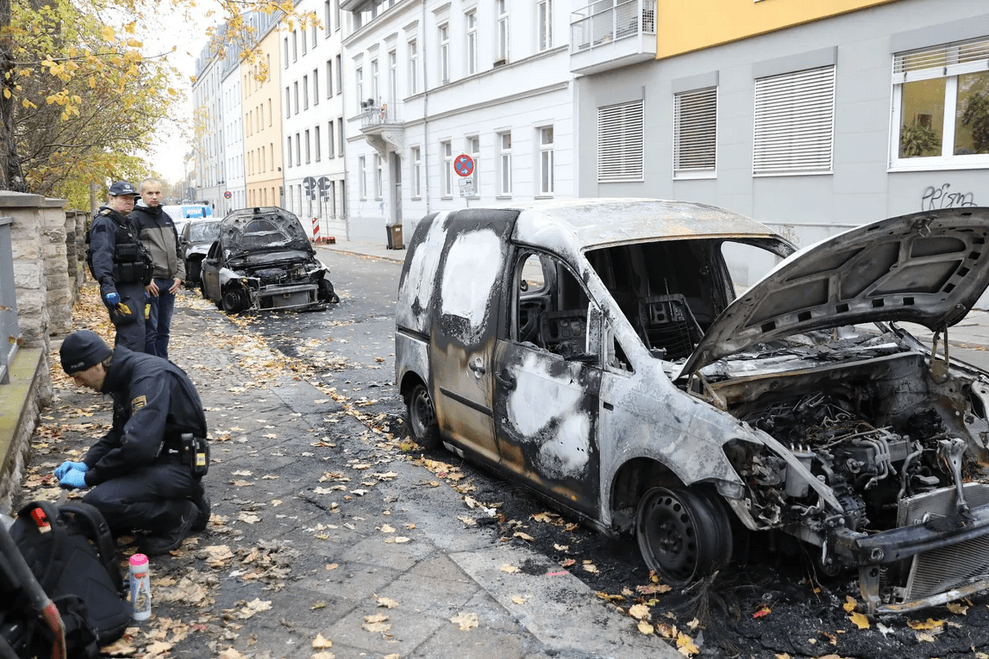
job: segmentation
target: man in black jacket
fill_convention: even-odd
[[[170,330],[176,295],[185,277],[185,268],[179,247],[179,239],[173,219],[161,208],[162,186],[158,180],[150,178],[140,182],[139,191],[144,205],[137,205],[130,215],[142,243],[150,254],[153,266],[153,277],[145,289],[149,296],[150,310],[145,325],[145,352],[167,359]]]
[[[110,186],[107,204],[101,207],[94,218],[89,232],[93,274],[100,285],[101,296],[116,329],[115,344],[125,346],[135,351],[144,352],[145,348],[145,285],[151,276],[150,259],[128,217],[134,205],[136,192],[130,182],[118,181]]]
[[[100,509],[115,536],[135,530],[148,531],[139,547],[146,555],[160,555],[178,548],[191,531],[204,529],[210,516],[210,504],[201,480],[208,467],[207,427],[203,406],[193,383],[181,369],[165,359],[133,351],[121,345],[112,350],[96,333],[81,329],[65,338],[60,349],[61,367],[78,384],[112,396],[114,406],[112,427],[87,453],[81,462],[66,461],[55,470],[61,486],[68,488],[92,488],[82,500]]]

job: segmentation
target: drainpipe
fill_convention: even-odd
[[[430,211],[430,200],[431,198],[428,171],[429,173],[429,160],[428,155],[429,149],[428,126],[428,103],[429,89],[428,85],[426,59],[427,55],[426,40],[426,23],[427,13],[426,0],[422,0],[422,18],[421,22],[422,28],[421,32],[422,36],[422,54],[420,58],[423,65],[423,91],[424,95],[423,108],[424,146],[423,152],[425,176],[426,198],[426,214],[428,215]]]

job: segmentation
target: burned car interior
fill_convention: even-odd
[[[487,427],[486,404],[497,440],[478,445],[483,458],[603,532],[636,534],[644,560],[666,583],[683,588],[726,566],[751,533],[764,533],[813,556],[818,574],[856,580],[868,613],[916,610],[989,589],[989,373],[949,356],[947,333],[989,288],[989,209],[967,208],[904,215],[847,230],[799,251],[763,226],[714,207],[656,200],[577,200],[518,215],[504,260],[505,277],[484,311],[504,316],[484,322],[479,312],[467,318],[481,329],[458,336],[427,326],[429,280],[413,279],[422,297],[400,301],[395,364],[414,429],[446,431],[444,445],[466,456]],[[461,226],[453,216],[416,233],[436,246],[500,244],[486,227],[500,225],[467,217]],[[443,282],[441,249],[424,259],[414,241],[405,265]],[[738,277],[740,246],[759,250],[760,273],[742,282]],[[926,344],[909,332],[912,323],[923,327],[935,337]],[[431,330],[444,351],[429,356]],[[537,403],[534,392],[560,392]],[[462,404],[463,393],[477,391],[480,397]],[[627,224],[613,221],[624,211]]]

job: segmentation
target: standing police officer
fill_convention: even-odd
[[[121,345],[112,350],[96,333],[81,329],[65,338],[60,349],[61,367],[77,384],[111,396],[114,404],[112,427],[87,453],[81,462],[67,461],[54,470],[61,486],[67,488],[93,487],[82,500],[100,509],[114,535],[137,530],[149,531],[140,544],[141,551],[148,555],[160,555],[178,548],[191,531],[205,529],[210,513],[210,503],[201,481],[209,463],[206,420],[202,403],[192,382],[181,369],[165,359],[133,351]]]
[[[136,192],[130,182],[118,181],[110,186],[107,204],[101,207],[93,221],[90,231],[93,275],[100,284],[100,292],[116,330],[115,345],[123,345],[137,352],[145,351],[145,329],[144,325],[145,287],[152,275],[150,256],[138,239],[138,235],[127,215],[133,210]]]

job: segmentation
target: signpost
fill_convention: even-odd
[[[469,197],[474,196],[473,181],[470,177],[474,172],[475,162],[468,154],[460,154],[455,159],[453,165],[455,173],[461,177],[460,184],[460,195],[466,199],[467,206],[469,207]]]

